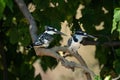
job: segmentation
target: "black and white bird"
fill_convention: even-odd
[[[90,37],[91,38],[95,38],[95,37],[86,33],[82,31],[76,31],[74,35],[70,38],[69,39],[67,45],[68,45],[68,49],[74,52],[75,52],[80,48],[81,42],[82,42],[84,38]]]
[[[65,35],[65,36],[67,35],[63,33],[57,30],[57,29],[50,26],[45,26],[45,30],[43,34],[41,34],[37,37],[36,41],[27,47],[28,48],[33,48],[33,46],[37,46],[47,48],[53,40],[54,39],[53,36],[54,34],[58,34]]]

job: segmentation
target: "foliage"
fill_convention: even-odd
[[[112,31],[111,31],[113,34],[113,31],[117,31],[119,34],[120,37],[120,15],[119,17],[120,13],[120,8],[115,8],[114,10],[113,23]]]
[[[99,61],[100,65],[104,65],[102,69],[101,70],[101,77],[105,79],[105,76],[110,75],[114,77],[119,74],[120,74],[120,47],[118,46],[111,46],[113,47],[101,45],[106,42],[119,41],[120,39],[120,7],[120,1],[118,0],[24,0],[27,5],[27,6],[31,3],[32,3],[34,7],[35,4],[35,10],[31,13],[35,19],[36,22],[38,27],[38,33],[42,33],[44,30],[44,26],[46,25],[50,25],[55,27],[59,30],[61,29],[60,24],[60,23],[65,21],[66,20],[68,21],[69,25],[74,25],[70,28],[73,32],[76,30],[80,29],[80,24],[83,24],[83,27],[87,33],[97,36],[98,38],[99,45],[96,46],[96,52],[95,59],[96,57]],[[28,80],[26,79],[33,80],[39,80],[41,79],[39,75],[35,77],[34,76],[34,68],[32,64],[38,59],[41,59],[41,65],[45,71],[49,68],[52,69],[57,65],[57,61],[52,58],[46,57],[37,57],[33,49],[31,50],[26,50],[25,47],[31,43],[31,40],[29,32],[28,23],[13,0],[0,0],[0,53],[0,80],[4,80],[2,72],[5,72],[4,68],[7,68],[8,74],[8,78],[11,80],[17,80],[15,79],[24,80]],[[79,5],[80,3],[86,7],[82,10],[82,18],[78,19],[75,18],[76,14],[76,10],[78,9]],[[60,45],[60,43],[57,43],[63,38],[56,36],[56,40],[52,43],[50,47],[52,47],[55,45]],[[104,24],[103,29],[98,30],[96,26],[101,24],[102,21]],[[96,80],[100,80],[98,77]]]
[[[3,15],[3,12],[6,4],[4,0],[0,0],[0,20]]]
[[[96,75],[94,78],[94,80],[103,80],[99,77],[101,76]]]

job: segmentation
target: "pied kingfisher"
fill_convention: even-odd
[[[27,48],[33,48],[33,46],[38,46],[42,47],[47,48],[51,42],[52,42],[54,38],[53,37],[54,34],[58,34],[65,35],[65,36],[67,35],[59,31],[55,28],[49,26],[45,26],[45,30],[44,33],[39,35],[35,42],[28,46]]]
[[[70,38],[69,38],[68,42],[67,46],[68,44],[68,49],[71,51],[76,52],[80,47],[81,43],[83,40],[83,39],[88,37],[95,38],[95,37],[84,32],[79,30],[80,31],[76,31],[74,35]]]

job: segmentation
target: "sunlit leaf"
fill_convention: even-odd
[[[106,76],[104,80],[110,80],[111,76],[109,75],[107,76]]]
[[[94,80],[103,80],[99,77],[101,76],[96,75],[94,78]]]
[[[112,29],[111,32],[112,33],[115,29],[120,32],[120,8],[117,8],[115,9],[114,10],[113,23]]]

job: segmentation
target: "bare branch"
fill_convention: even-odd
[[[23,0],[15,0],[15,1],[23,14],[28,21],[30,25],[29,28],[32,40],[35,41],[37,37],[36,31],[37,33],[37,27],[34,19],[30,13],[26,5]]]
[[[85,74],[87,71],[87,77],[89,73],[90,74],[94,77],[96,75],[90,70],[89,70],[84,60],[82,59],[81,61],[81,58],[78,59],[81,64],[81,65],[71,61],[69,61],[57,54],[58,51],[68,52],[68,48],[66,47],[56,47],[58,46],[52,48],[50,49],[40,48],[36,48],[35,47],[36,51],[39,51],[35,53],[37,53],[37,55],[42,56],[50,56],[55,58],[60,61],[61,61],[62,65],[66,67],[67,68],[72,68],[70,69],[77,68],[83,68],[81,69],[85,70]],[[75,53],[75,56],[79,56],[81,57],[79,54]],[[70,53],[74,55],[73,53],[69,51]],[[90,80],[91,80],[91,78],[87,79]],[[48,54],[49,54],[50,55],[48,55]],[[76,54],[77,54],[78,55],[76,55]],[[89,76],[90,78],[90,75]]]
[[[116,41],[106,42],[102,43],[94,41],[85,41],[81,44],[86,45],[100,45],[109,47],[120,46],[120,41]]]

